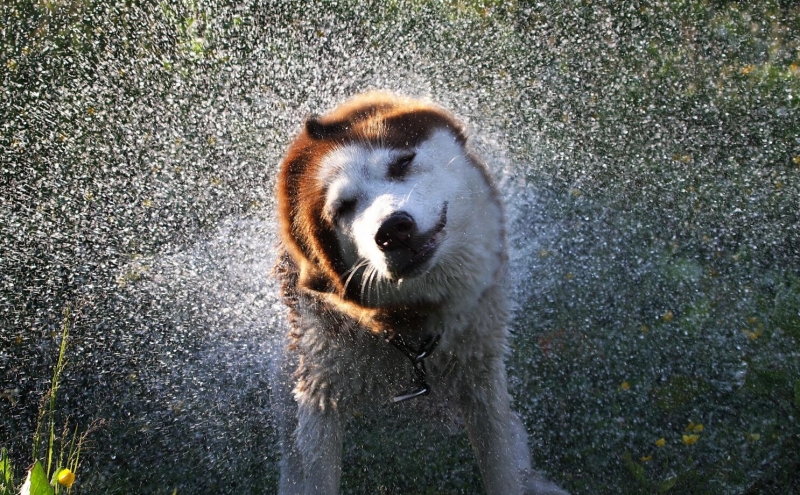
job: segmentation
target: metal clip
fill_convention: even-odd
[[[435,349],[440,339],[440,335],[430,336],[424,340],[419,350],[414,349],[405,343],[401,336],[394,335],[386,340],[392,344],[405,355],[410,359],[415,375],[414,381],[417,386],[417,388],[400,395],[394,397],[392,402],[396,403],[421,396],[430,394],[430,387],[427,383],[426,376],[427,374],[424,361]]]
[[[422,386],[424,387],[414,390],[412,390],[404,394],[399,395],[394,397],[392,400],[393,403],[396,403],[415,398],[421,396],[427,395],[431,392],[427,386]]]

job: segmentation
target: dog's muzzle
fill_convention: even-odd
[[[384,254],[388,270],[394,278],[398,278],[416,275],[424,270],[425,266],[435,253],[441,242],[441,236],[437,235],[444,230],[447,223],[447,203],[445,202],[442,208],[439,220],[433,228],[425,232],[420,232],[416,222],[410,214],[404,211],[395,212],[383,221],[375,236],[375,241],[378,247]]]

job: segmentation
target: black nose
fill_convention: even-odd
[[[402,211],[393,213],[382,223],[375,236],[375,241],[381,251],[389,251],[400,248],[407,245],[408,241],[412,238],[417,229],[415,221],[408,213]]]

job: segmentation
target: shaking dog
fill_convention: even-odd
[[[309,118],[286,152],[277,182],[281,251],[277,269],[289,315],[290,329],[276,387],[276,402],[281,415],[279,431],[282,452],[280,494],[335,494],[339,492],[345,412],[370,404],[412,401],[444,402],[463,418],[488,494],[565,493],[532,472],[526,433],[517,415],[511,410],[504,361],[508,348],[506,276],[507,254],[503,209],[498,193],[486,168],[469,149],[463,127],[451,114],[432,104],[384,93],[369,93],[354,98],[325,115]]]

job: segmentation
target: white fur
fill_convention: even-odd
[[[445,130],[438,130],[414,150],[416,154],[409,176],[401,181],[390,181],[385,178],[387,165],[398,152],[384,148],[369,148],[353,144],[338,149],[324,159],[319,178],[329,185],[325,209],[332,209],[337,201],[356,199],[358,206],[353,219],[344,229],[336,229],[347,265],[352,266],[365,259],[377,271],[375,279],[365,288],[363,302],[379,300],[383,303],[412,302],[436,302],[454,297],[472,299],[489,285],[502,264],[504,247],[500,206],[493,200],[489,186],[480,171],[473,165],[453,135]],[[448,222],[441,235],[443,241],[431,262],[432,268],[426,275],[398,281],[390,281],[383,255],[373,239],[382,221],[395,211],[405,210],[414,217],[422,231],[430,230],[437,223],[444,203],[448,203]]]
[[[437,303],[439,308],[420,333],[441,335],[439,347],[426,361],[432,393],[415,401],[444,401],[454,404],[464,419],[488,494],[565,493],[537,476],[531,471],[527,437],[518,416],[511,411],[504,360],[507,350],[507,303],[505,291],[505,245],[502,211],[491,184],[449,130],[438,130],[417,146],[409,174],[401,180],[387,180],[386,169],[398,152],[390,149],[352,144],[340,147],[325,157],[317,179],[327,184],[326,215],[330,215],[338,202],[357,199],[356,209],[335,229],[348,266],[363,265],[365,272],[357,278],[362,290],[362,304]],[[283,454],[279,494],[337,494],[339,490],[344,411],[363,404],[385,403],[409,385],[409,360],[381,338],[359,327],[356,321],[342,323],[341,319],[317,310],[313,301],[301,295],[300,316],[294,327],[296,352],[287,353],[281,367],[283,378],[276,384],[277,406],[282,407],[281,438]],[[392,280],[382,251],[376,246],[375,235],[382,222],[395,210],[412,214],[422,232],[435,228],[445,202],[448,206],[445,229],[435,236],[439,246],[426,271],[408,279]]]

